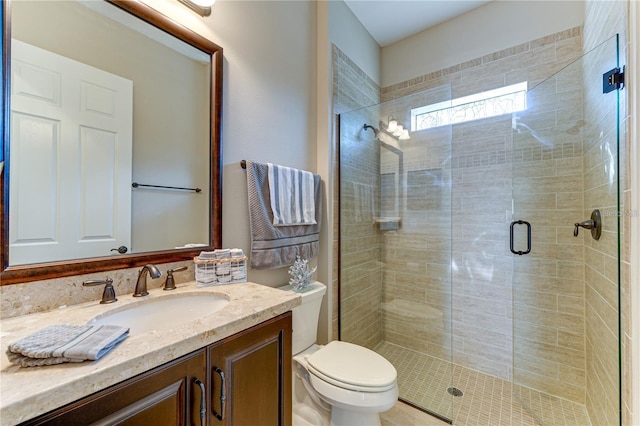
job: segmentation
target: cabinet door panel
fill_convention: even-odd
[[[255,346],[245,353],[238,353],[227,360],[226,367],[229,379],[231,411],[235,425],[256,425],[258,420],[267,425],[279,425],[279,407],[280,403],[279,386],[279,341],[275,338],[264,345]]]
[[[200,389],[194,382],[195,378],[206,380],[206,353],[204,349],[193,353],[118,384],[64,407],[25,423],[29,425],[128,425],[132,426],[167,425],[200,425]]]
[[[211,378],[212,394],[211,398],[212,410],[211,425],[250,426],[291,426],[291,315],[287,313],[251,329],[228,338],[210,348]],[[220,369],[224,376],[225,407],[222,409],[221,392],[221,375],[216,372],[216,368]],[[224,414],[222,420],[214,415]]]
[[[92,426],[121,425],[149,425],[170,424],[177,425],[182,424],[181,419],[179,415],[185,405],[184,391],[185,383],[184,379],[172,384],[146,397],[141,399],[98,421],[92,423]]]

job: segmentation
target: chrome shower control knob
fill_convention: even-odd
[[[600,213],[598,208],[591,213],[591,219],[581,222],[575,223],[574,232],[574,237],[577,237],[579,234],[579,229],[580,227],[591,230],[591,235],[595,240],[599,240],[601,233],[601,224],[602,222]]]

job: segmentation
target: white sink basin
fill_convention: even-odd
[[[197,293],[195,294],[179,294],[143,300],[120,308],[115,308],[105,313],[99,315],[90,320],[88,324],[93,325],[103,325],[107,324],[128,327],[131,334],[159,330],[168,330],[210,315],[225,307],[230,301],[223,296],[207,293]]]

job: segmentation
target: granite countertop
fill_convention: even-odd
[[[211,287],[196,287],[195,281],[177,285],[178,289],[168,292],[158,289],[149,290],[149,295],[143,298],[133,298],[131,294],[119,295],[117,303],[102,305],[97,301],[65,307],[52,311],[20,316],[0,321],[0,343],[2,350],[0,361],[0,425],[15,424],[35,417],[158,366],[291,310],[301,304],[300,295],[253,283],[228,284]],[[220,310],[195,321],[173,327],[170,318],[156,330],[142,333],[133,333],[100,360],[39,367],[22,368],[9,362],[5,352],[7,347],[15,341],[52,324],[84,324],[94,317],[109,310],[119,309],[128,304],[174,295],[209,292],[229,298],[230,302]]]

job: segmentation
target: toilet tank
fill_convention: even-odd
[[[300,293],[302,300],[302,304],[292,310],[292,326],[293,330],[292,345],[292,351],[294,355],[299,353],[316,343],[319,315],[323,296],[326,291],[326,286],[320,282],[314,281],[309,286],[308,290]],[[290,285],[282,287],[278,288],[285,291],[292,291],[293,286]]]

